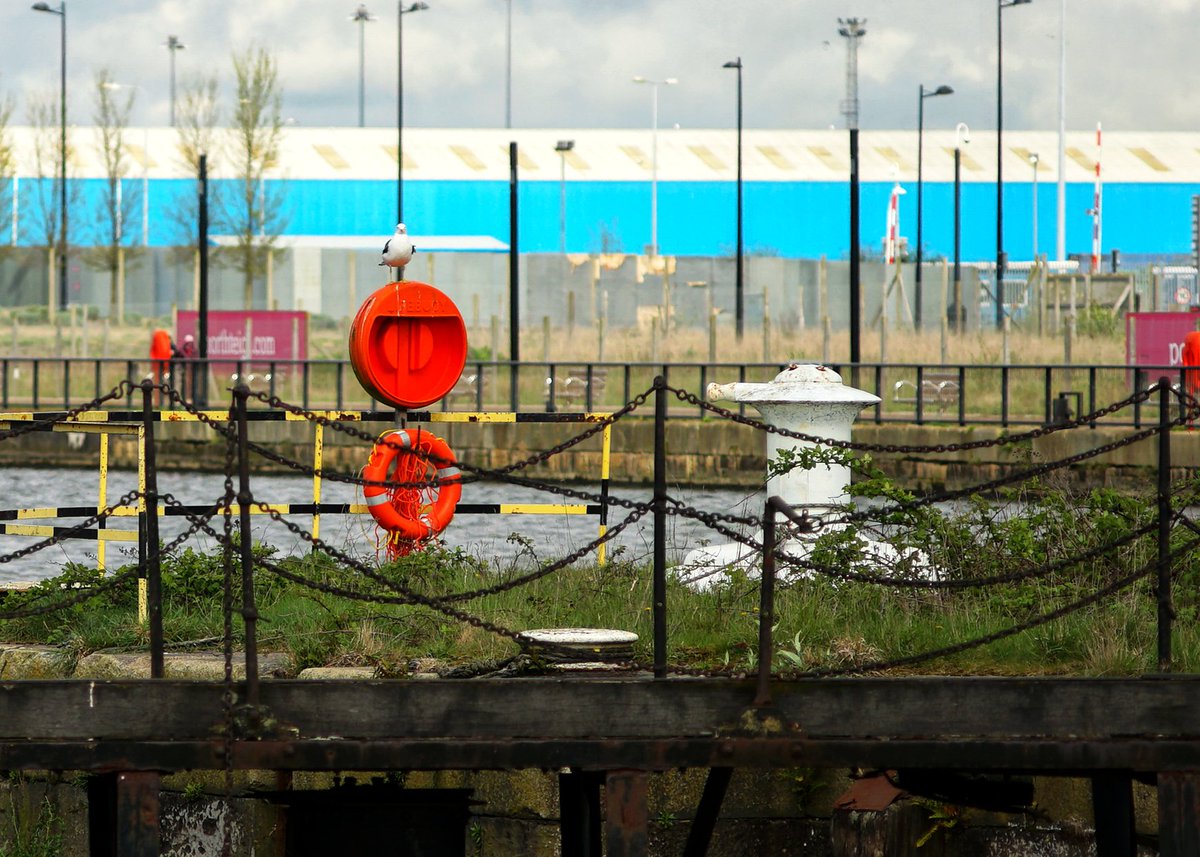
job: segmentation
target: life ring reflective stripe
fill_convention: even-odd
[[[380,483],[410,481],[402,473],[389,477],[392,462],[405,450],[412,450],[422,464],[429,463],[436,467],[437,499],[415,518],[404,515],[393,502],[392,490],[380,484],[363,486],[365,501],[372,516],[381,527],[403,538],[414,540],[429,539],[443,531],[452,519],[461,494],[461,472],[447,443],[441,438],[424,431],[393,430],[380,436],[362,473],[364,480]],[[424,474],[411,481],[424,481]],[[412,488],[408,489],[415,494],[423,489]]]

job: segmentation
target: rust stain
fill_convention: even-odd
[[[846,792],[835,800],[834,808],[844,810],[881,811],[885,809],[907,793],[892,784],[886,773],[879,773],[856,780]]]

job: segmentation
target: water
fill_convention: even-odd
[[[442,536],[445,544],[502,563],[518,560],[531,563],[530,553],[543,563],[558,559],[596,538],[599,518],[592,515],[461,515],[457,515]],[[9,467],[0,470],[0,507],[7,509],[95,504],[98,496],[98,471]],[[89,539],[61,542],[29,556],[0,564],[0,581],[43,579],[56,575],[67,561],[95,564],[97,543]],[[381,535],[369,515],[322,515],[319,536],[341,550],[371,563],[382,556]],[[761,515],[761,496],[730,489],[671,489],[671,496],[703,511]],[[158,489],[188,504],[210,504],[224,492],[222,474],[160,472]],[[463,487],[462,503],[578,503],[582,501],[524,487],[473,482]],[[256,500],[273,504],[312,502],[312,480],[300,475],[252,475],[251,484]],[[667,520],[667,543],[672,560],[704,541],[727,541],[693,520],[670,516]],[[265,514],[252,517],[253,539],[278,547],[281,555],[305,553],[310,546]],[[648,562],[652,555],[652,521],[648,515],[610,542],[610,557],[614,548],[624,548],[623,557]],[[325,480],[322,484],[322,503],[363,503],[359,486]],[[108,482],[108,503],[137,488],[137,472],[111,470]],[[108,541],[105,564],[111,569],[136,560],[137,543]],[[190,525],[181,517],[160,517],[160,537],[166,543]],[[0,557],[38,542],[38,537],[0,536]],[[610,494],[639,503],[651,500],[649,487],[614,487]],[[199,533],[186,543],[199,551],[216,550],[212,538]],[[136,531],[137,517],[109,519],[109,528]],[[69,526],[79,519],[56,521],[37,519],[20,523]],[[610,508],[610,527],[625,519],[625,509]],[[311,527],[311,516],[299,515],[288,519],[306,529]],[[529,546],[508,538],[516,532]],[[597,487],[585,484],[577,489],[596,492]],[[217,517],[212,526],[219,531],[222,523]]]

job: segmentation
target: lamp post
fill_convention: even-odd
[[[635,76],[632,81],[639,84],[649,84],[652,88],[652,147],[651,170],[651,229],[650,256],[658,256],[657,227],[657,142],[658,120],[658,86],[663,85],[674,85],[678,83],[678,79],[673,77],[660,80],[651,80],[642,76]]]
[[[403,0],[399,0],[397,7],[398,42],[397,53],[397,65],[398,71],[397,84],[397,222],[403,222],[403,131],[404,125],[403,108],[403,19],[405,14],[428,9],[429,5],[422,0],[418,0],[405,7]]]
[[[722,67],[737,69],[737,140],[736,239],[735,304],[735,326],[737,342],[742,342],[744,323],[744,243],[743,220],[743,152],[742,145],[743,115],[742,81],[743,67],[742,61],[740,57],[733,61],[727,62]]]
[[[65,308],[68,300],[67,273],[68,267],[68,248],[67,231],[68,227],[67,190],[67,153],[66,52],[66,0],[62,0],[58,8],[51,7],[45,2],[34,3],[31,8],[36,11],[51,13],[60,16],[61,43],[60,48],[60,164],[60,224],[58,258],[59,275],[58,290],[60,308]]]
[[[914,326],[916,330],[920,330],[922,321],[922,271],[923,235],[922,231],[923,217],[923,123],[924,101],[928,98],[952,94],[954,90],[949,85],[941,85],[934,90],[926,91],[924,85],[920,83],[918,106],[918,153],[917,208],[917,239],[915,284],[914,288],[915,304]]]
[[[169,35],[163,45],[168,48],[170,74],[169,78],[170,100],[170,124],[173,128],[176,124],[176,76],[175,72],[176,52],[186,48],[176,35]]]
[[[505,128],[509,130],[512,126],[511,122],[512,104],[512,0],[506,0],[507,6],[506,39],[506,66],[505,109]]]
[[[1032,248],[1033,260],[1036,264],[1038,257],[1038,173],[1039,155],[1036,153],[1029,153],[1028,159],[1033,171],[1032,182]]]
[[[956,137],[954,153],[954,270],[955,332],[961,334],[965,325],[965,309],[963,302],[961,275],[961,146],[970,142],[969,127],[961,122],[956,125]]]
[[[565,172],[566,156],[575,146],[575,140],[558,140],[554,150],[559,153],[561,165],[560,182],[560,253],[566,255],[566,205]]]
[[[846,94],[842,111],[846,117],[848,134],[849,174],[849,320],[850,324],[849,341],[852,386],[858,386],[859,364],[861,357],[861,313],[860,300],[861,296],[859,138],[859,112],[857,64],[858,41],[866,34],[866,19],[838,18],[839,34],[847,39]]]
[[[369,12],[364,4],[360,4],[349,19],[358,25],[359,31],[359,57],[358,80],[358,127],[365,127],[365,24],[377,20]]]
[[[995,304],[995,321],[998,329],[1002,326],[1004,313],[1004,283],[1005,256],[1003,241],[1003,175],[1002,170],[1003,148],[1002,140],[1003,126],[1002,65],[1002,13],[1005,8],[1029,3],[1032,0],[998,0],[997,7],[997,195],[997,217]]]
[[[1066,127],[1066,18],[1067,4],[1066,0],[1061,0],[1059,36],[1060,55],[1059,60],[1059,80],[1057,168],[1056,223],[1056,260],[1061,263],[1066,261],[1065,246],[1065,206],[1066,190],[1065,179],[1066,163],[1065,137]]]

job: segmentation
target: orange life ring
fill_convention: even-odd
[[[461,472],[447,443],[441,438],[424,431],[393,430],[381,434],[362,473],[364,480],[380,483],[391,482],[396,483],[436,481],[437,495],[433,503],[422,503],[422,493],[431,490],[427,488],[389,488],[379,484],[364,486],[364,496],[371,515],[382,528],[404,539],[419,541],[430,539],[443,531],[452,519],[461,494]],[[431,478],[430,469],[436,470],[436,476]],[[394,461],[396,470],[390,474]]]

